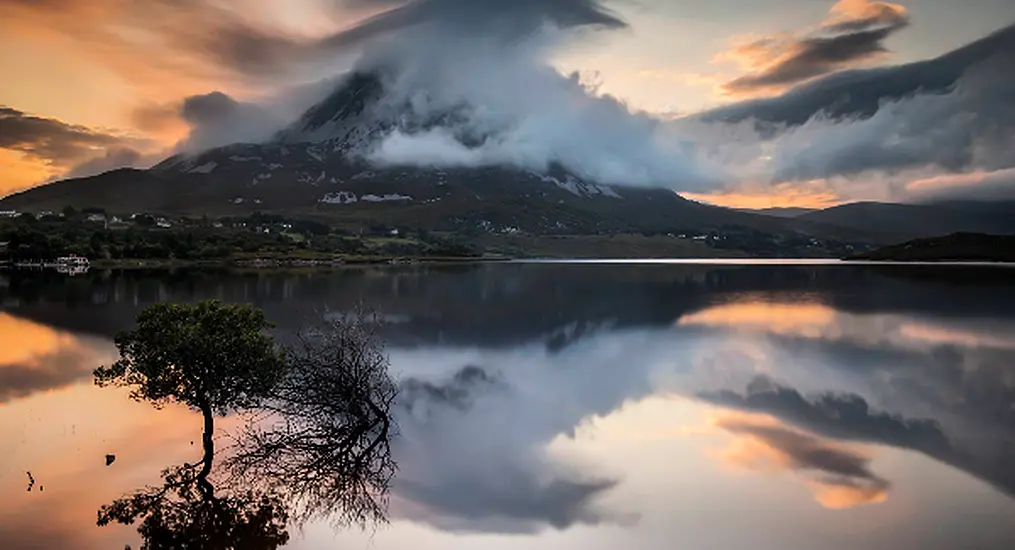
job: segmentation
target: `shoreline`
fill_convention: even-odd
[[[91,270],[168,270],[188,268],[260,270],[283,269],[323,269],[371,266],[411,266],[493,263],[594,265],[689,265],[742,266],[845,266],[856,267],[872,266],[973,267],[1015,268],[1015,262],[982,260],[873,260],[853,258],[719,258],[715,257],[679,258],[578,258],[490,256],[462,257],[353,256],[331,259],[285,258],[265,258],[206,260],[140,259],[95,260],[88,268],[65,269],[42,263],[0,263],[0,270],[41,271],[53,271],[70,275],[86,273]]]

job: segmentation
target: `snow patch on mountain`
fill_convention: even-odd
[[[400,201],[410,201],[414,199],[411,196],[398,194],[391,194],[379,195],[367,194],[360,197],[360,200],[367,202],[377,202]]]
[[[617,199],[623,199],[612,186],[588,183],[580,180],[569,174],[562,180],[556,177],[535,173],[531,173],[535,176],[538,177],[541,181],[554,184],[558,187],[571,193],[579,197],[586,198],[599,195]]]
[[[189,172],[194,173],[208,174],[215,170],[218,165],[218,162],[211,161],[213,162],[208,162],[199,166],[195,167],[189,169]]]

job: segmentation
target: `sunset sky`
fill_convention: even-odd
[[[361,54],[356,42],[343,39],[368,19],[400,5],[390,0],[7,0],[0,3],[0,70],[7,76],[0,87],[0,196],[62,177],[86,175],[121,166],[149,166],[172,153],[192,128],[184,101],[189,97],[220,91],[241,102],[283,97],[349,70]],[[549,0],[578,19],[589,5],[603,8],[612,18],[554,48],[546,61],[565,73],[576,71],[599,85],[595,93],[614,95],[636,111],[645,111],[661,119],[679,118],[755,98],[777,96],[798,85],[848,69],[901,64],[937,57],[1015,23],[1015,3],[1010,0],[903,0],[898,4],[858,0],[714,0],[707,2],[676,0],[617,0],[602,2]],[[1012,167],[971,152],[973,162],[879,167],[868,172],[834,174],[797,172],[760,183],[752,176],[691,196],[721,204],[748,207],[829,205],[848,200],[900,198],[938,189],[966,189],[987,184],[1009,188],[1015,177]],[[989,149],[1015,154],[1010,128],[1000,127],[1007,137],[989,142]],[[412,3],[455,4],[444,0],[421,0]],[[850,48],[831,52],[839,39]],[[812,143],[806,134],[797,133],[797,142]]]

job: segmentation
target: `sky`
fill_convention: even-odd
[[[1015,23],[1015,5],[1009,0],[902,0],[897,4],[867,0],[716,0],[709,2],[668,0],[410,0],[403,6],[396,0],[6,0],[0,4],[0,71],[7,76],[0,86],[0,196],[59,178],[90,175],[121,166],[147,167],[181,149],[225,144],[208,130],[230,125],[229,139],[262,139],[265,119],[278,126],[294,119],[342,74],[377,52],[381,34],[391,44],[426,50],[441,48],[414,27],[432,25],[458,37],[510,35],[512,43],[537,44],[524,51],[562,76],[576,75],[591,105],[612,107],[583,110],[598,119],[561,120],[539,112],[528,115],[533,103],[512,103],[508,108],[518,120],[533,118],[569,131],[538,145],[577,164],[595,164],[603,147],[625,157],[606,170],[589,169],[589,176],[615,177],[637,171],[631,182],[667,185],[692,198],[735,207],[826,206],[853,200],[916,200],[939,197],[1015,195],[1015,128],[1010,79],[999,82],[987,62],[1012,59],[1011,39],[977,59],[932,67],[914,82],[954,70],[964,84],[944,94],[891,99],[892,105],[860,120],[828,121],[812,111],[799,115],[802,95],[794,92],[857,69],[900,66],[946,54]],[[518,69],[518,47],[478,57],[483,79],[510,78]],[[590,129],[616,138],[570,143]],[[498,150],[487,157],[516,159],[518,152]],[[616,150],[616,142],[631,144],[649,153]],[[794,116],[767,116],[788,103]],[[236,115],[227,120],[215,117],[225,108]],[[919,123],[933,120],[940,126],[926,129]],[[863,96],[847,86],[845,96]]]

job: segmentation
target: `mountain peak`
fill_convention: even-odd
[[[329,96],[306,111],[289,129],[293,131],[309,133],[317,132],[330,124],[341,123],[363,114],[383,96],[384,87],[379,74],[372,72],[354,72],[333,92]]]

